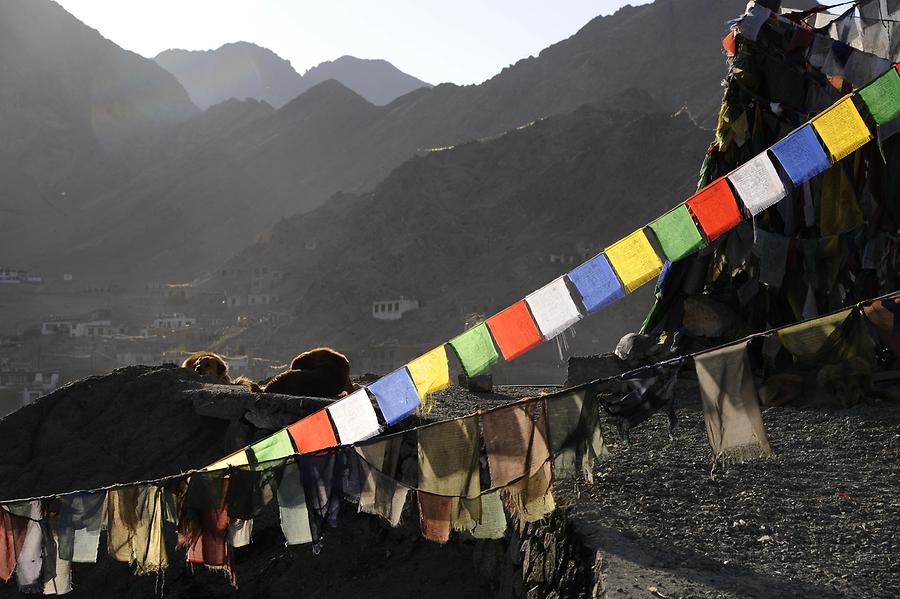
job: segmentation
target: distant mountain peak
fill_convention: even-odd
[[[224,44],[213,50],[190,50],[172,49],[163,51],[154,58],[156,62],[175,76],[188,91],[193,101],[203,109],[233,97],[238,99],[253,98],[265,101],[277,109],[324,80],[334,79],[372,103],[382,105],[416,89],[430,85],[401,71],[384,59],[363,59],[345,55],[333,61],[327,61],[309,69],[302,75],[298,74],[289,61],[280,57],[272,50],[251,42],[237,41]]]

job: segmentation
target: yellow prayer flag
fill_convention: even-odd
[[[448,364],[445,346],[441,345],[407,364],[407,368],[419,395],[420,400],[424,402],[427,395],[447,388],[450,384]]]
[[[663,265],[650,243],[642,228],[605,249],[605,253],[613,268],[621,280],[628,294],[655,277],[661,272]]]
[[[243,449],[222,459],[206,467],[205,470],[210,471],[224,469],[231,467],[238,467],[246,465],[249,463],[246,451]]]
[[[850,154],[874,138],[859,113],[852,100],[852,96],[847,95],[813,119],[811,123],[824,143],[832,162],[837,162]]]

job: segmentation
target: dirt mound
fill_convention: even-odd
[[[205,466],[226,454],[298,419],[325,405],[328,400],[247,393],[243,387],[212,384],[196,373],[169,365],[158,367],[136,366],[119,369],[107,375],[92,377],[72,383],[0,420],[0,500],[98,487],[114,483],[151,479]]]

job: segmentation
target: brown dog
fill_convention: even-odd
[[[228,367],[226,362],[220,355],[207,351],[200,351],[190,355],[182,362],[181,367],[195,370],[201,374],[218,379],[227,384],[231,384],[231,380],[228,374]]]
[[[350,379],[350,365],[346,356],[330,348],[319,347],[300,354],[293,359],[289,370],[280,373],[272,378],[262,389],[268,393],[278,393],[297,396],[330,397],[340,397],[353,391],[354,387]]]

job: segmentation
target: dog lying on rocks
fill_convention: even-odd
[[[346,356],[330,348],[319,347],[300,354],[293,359],[289,369],[274,376],[261,388],[265,392],[299,396],[328,397],[332,398],[345,396],[356,389],[350,379],[350,364]]]

